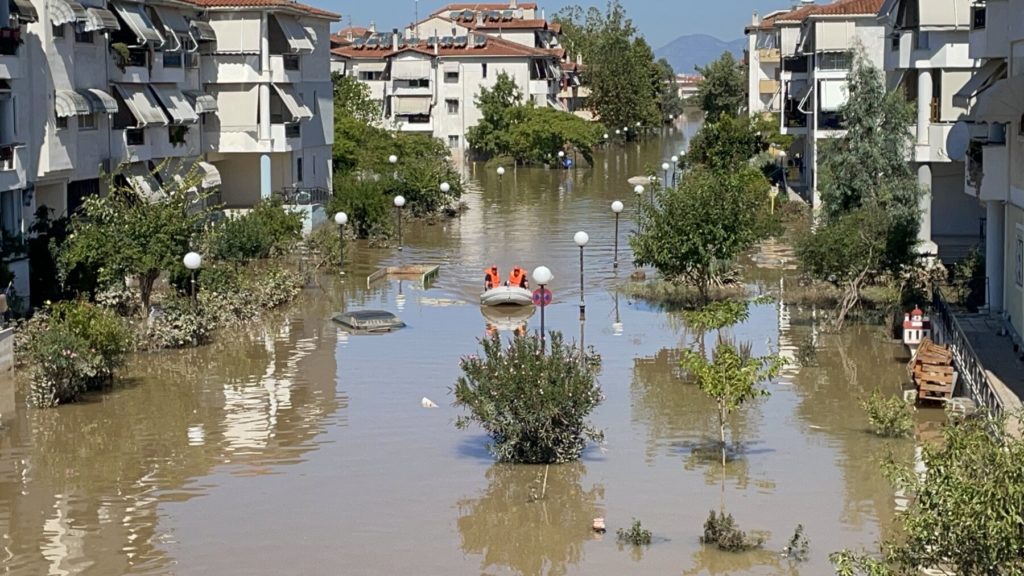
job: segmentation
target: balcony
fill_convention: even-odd
[[[264,81],[260,68],[260,59],[259,55],[218,54],[201,56],[201,65],[200,69],[203,83],[225,83],[240,84],[256,83]]]
[[[759,82],[759,94],[775,94],[779,92],[780,88],[780,83],[778,80],[768,79],[760,79]]]
[[[192,55],[178,51],[176,52],[159,52],[154,54],[153,65],[150,70],[150,81],[156,83],[181,84],[185,82],[185,58]]]
[[[198,156],[200,152],[200,145],[199,140],[200,128],[196,125],[183,126],[155,127],[149,130],[150,146],[153,158],[177,158]]]
[[[398,130],[402,132],[410,132],[433,133],[433,125],[432,118],[428,117],[418,117],[414,119],[410,119],[409,117],[397,117],[396,122]]]
[[[557,84],[551,80],[545,79],[538,80],[529,80],[529,96],[542,95],[557,95]]]
[[[969,56],[974,59],[1008,58],[1010,42],[1008,36],[1008,27],[1009,17],[1007,13],[1007,3],[994,2],[988,5],[981,5],[972,7],[972,25],[969,37]]]
[[[126,48],[122,50],[111,49],[111,57],[114,64],[110,79],[112,82],[129,83],[150,83],[149,62],[149,50]]]
[[[781,62],[781,53],[779,49],[775,48],[770,48],[766,49],[758,49],[758,55],[759,59],[762,64],[777,64]]]
[[[914,161],[922,163],[931,162],[944,163],[951,162],[946,147],[950,132],[955,124],[952,123],[937,123],[928,125],[928,144],[919,144],[915,145]]]
[[[150,145],[150,136],[145,128],[112,129],[111,148],[111,156],[112,164],[118,164],[124,162],[134,162],[147,161],[153,158],[152,149]]]
[[[1009,201],[1009,147],[1004,143],[982,145],[973,141],[968,153],[965,175],[965,183],[964,192],[983,201]]]
[[[277,83],[298,83],[302,81],[302,75],[300,65],[301,57],[297,55],[286,55],[270,54],[270,63],[271,81]]]
[[[25,165],[27,150],[25,146],[13,143],[0,145],[0,191],[24,188],[26,184]]]

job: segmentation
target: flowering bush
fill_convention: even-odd
[[[252,321],[265,311],[274,309],[294,299],[302,291],[302,278],[295,273],[279,266],[266,266],[255,268],[236,269],[228,266],[221,266],[208,276],[205,272],[201,280],[199,295],[199,303],[202,313],[214,324],[220,326]]]
[[[472,422],[478,422],[493,440],[488,447],[499,461],[518,463],[562,463],[578,459],[588,441],[601,441],[604,434],[590,425],[586,418],[604,398],[596,381],[601,359],[594,353],[587,353],[565,343],[560,332],[551,332],[550,352],[545,354],[538,339],[533,336],[516,336],[506,349],[498,335],[482,340],[483,357],[473,355],[461,359],[462,375],[454,387],[455,405],[468,409],[471,415],[458,418],[456,425],[463,429]]]
[[[28,357],[31,381],[29,399],[32,404],[41,407],[50,407],[75,400],[84,392],[97,388],[111,379],[115,370],[122,365],[132,346],[132,333],[122,320],[109,310],[80,301],[68,301],[49,306],[38,312],[20,336],[25,340],[23,351]]]
[[[158,312],[150,316],[139,336],[139,347],[146,350],[154,350],[176,348],[199,345],[208,341],[210,334],[215,327],[212,319],[188,298],[174,297],[163,302]]]

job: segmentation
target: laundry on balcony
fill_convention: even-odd
[[[157,126],[167,126],[169,122],[162,109],[149,89],[144,85],[116,84],[115,88],[135,118],[138,127]]]
[[[216,41],[217,37],[214,29],[210,23],[204,21],[194,20],[190,20],[190,32],[194,41],[199,42],[207,42]]]
[[[982,93],[990,88],[1000,80],[1006,78],[1007,68],[1005,61],[997,60],[989,60],[980,68],[971,77],[958,92],[954,94],[952,102],[956,106],[966,108],[970,107],[971,103]]]
[[[10,0],[10,8],[12,12],[12,16],[16,16],[18,20],[24,23],[31,23],[38,22],[38,11],[32,3],[31,0]]]
[[[290,85],[276,84],[272,84],[273,87],[291,118],[289,122],[295,122],[312,119],[313,115],[310,109],[304,105],[300,97]]]
[[[1013,76],[1015,77],[999,80],[979,95],[968,119],[977,123],[1011,123],[1019,121],[1024,111],[1024,76]]]
[[[199,119],[198,116],[187,100],[184,94],[173,85],[151,85],[149,86],[157,100],[163,107],[172,125],[184,125],[197,123]]]
[[[197,114],[213,113],[218,111],[218,105],[215,97],[202,91],[194,90],[187,90],[183,92]]]
[[[87,8],[87,19],[84,25],[84,30],[88,32],[98,31],[99,32],[120,30],[120,23],[114,14],[108,10],[100,8]]]
[[[163,36],[149,17],[141,3],[132,2],[125,0],[120,2],[110,2],[113,8],[135,34],[138,39],[140,45],[150,44],[159,47],[165,43]]]
[[[119,108],[116,99],[108,93],[102,90],[94,88],[79,90],[78,93],[85,97],[89,102],[93,113],[117,114]]]
[[[74,0],[47,0],[46,4],[49,14],[51,22],[54,26],[61,26],[65,24],[73,24],[79,22],[87,22],[88,18],[88,14],[85,8],[78,2]]]
[[[57,90],[55,94],[55,103],[56,117],[61,118],[66,118],[78,115],[79,116],[88,115],[92,113],[92,108],[85,96],[72,90]]]
[[[314,49],[313,43],[307,35],[303,26],[293,17],[281,14],[272,14],[272,18],[276,21],[288,44],[290,52],[294,53],[305,54],[312,53]]]

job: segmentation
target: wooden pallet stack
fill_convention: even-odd
[[[954,361],[952,353],[947,346],[934,343],[930,338],[924,338],[907,366],[908,372],[917,389],[918,400],[924,400],[946,402],[952,398],[955,388],[958,375],[953,365]]]

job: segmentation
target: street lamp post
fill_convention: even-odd
[[[672,171],[672,182],[674,186],[676,182],[676,176],[680,158],[678,155],[674,155],[671,157]]]
[[[618,258],[619,222],[619,216],[625,207],[621,201],[615,200],[611,205],[611,209],[615,216],[614,239],[614,251],[613,268],[619,268]]]
[[[534,282],[538,285],[540,293],[543,295],[545,290],[545,286],[552,281],[553,275],[547,267],[543,266],[539,266],[533,270],[532,275]],[[545,303],[542,297],[540,305],[540,326],[542,354],[546,352],[545,316],[546,301]]]
[[[339,233],[339,263],[340,275],[344,275],[345,273],[343,269],[344,259],[345,244],[344,231],[344,227],[347,223],[348,217],[345,212],[337,212],[334,217],[334,222],[338,225]]]
[[[396,213],[398,226],[399,244],[398,249],[399,251],[403,250],[402,221],[402,216],[401,211],[406,202],[405,198],[400,195],[394,197],[393,203],[396,208]]]
[[[579,231],[574,236],[574,242],[579,246],[580,250],[580,315],[581,319],[585,317],[584,279],[584,247],[589,243],[589,235],[584,231]]]
[[[184,256],[183,261],[184,266],[191,272],[191,277],[190,281],[191,287],[191,296],[194,303],[196,302],[197,295],[196,290],[196,271],[202,266],[202,257],[199,253],[190,251]]]
[[[564,150],[559,150],[557,154],[559,161],[559,168],[565,168],[564,157],[565,159],[565,154]]]
[[[634,188],[634,192],[636,196],[637,200],[636,208],[637,216],[637,232],[638,234],[642,233],[642,221],[641,212],[642,196],[645,190],[643,186],[638,184]]]
[[[669,186],[669,174],[670,164],[667,162],[663,162],[661,166],[664,173],[663,187],[667,189]]]

